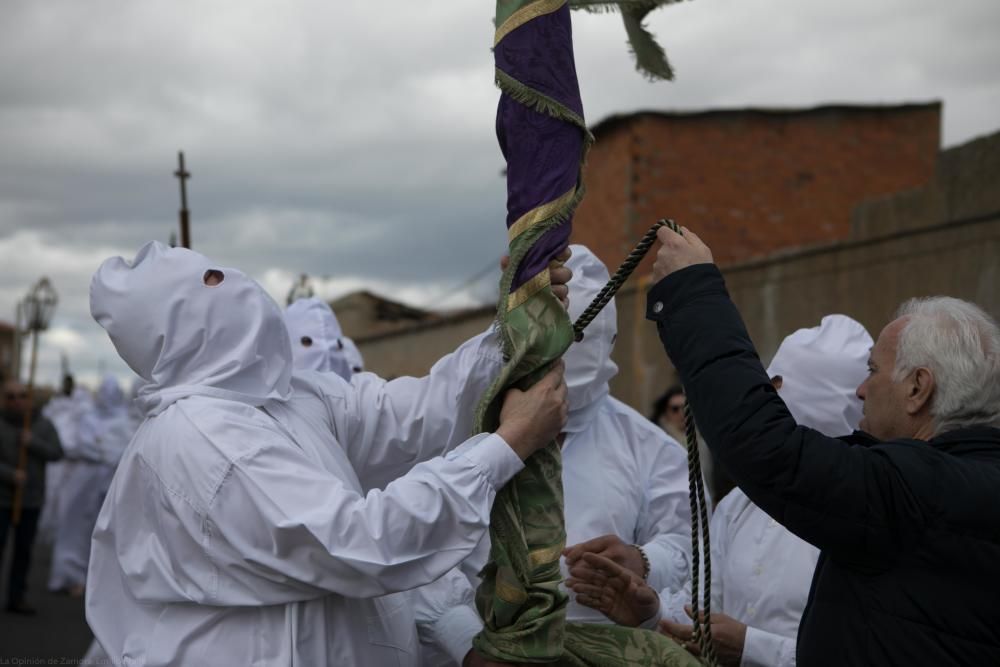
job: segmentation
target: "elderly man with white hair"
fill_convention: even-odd
[[[856,392],[865,405],[860,434],[848,439],[835,439],[798,423],[771,384],[706,245],[686,228],[682,235],[662,227],[647,310],[685,386],[696,419],[721,466],[757,506],[821,552],[798,636],[797,657],[799,665],[1000,665],[1000,502],[1000,332],[995,321],[974,304],[945,296],[907,301],[880,334],[868,359],[868,376]]]
[[[486,532],[495,493],[524,466],[522,461],[552,440],[565,422],[566,405],[561,363],[528,391],[511,390],[505,398],[497,432],[469,437],[473,408],[503,362],[494,338],[480,335],[438,363],[427,377],[384,381],[366,372],[347,382],[333,373],[293,372],[291,344],[279,306],[250,277],[191,251],[150,242],[131,261],[109,258],[91,280],[91,310],[129,366],[146,381],[137,400],[147,415],[125,453],[95,528],[87,598],[87,621],[115,665],[416,665],[416,628],[407,597],[393,594],[436,580],[468,555]],[[553,292],[564,291],[568,270],[553,267]]]

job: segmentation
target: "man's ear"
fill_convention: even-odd
[[[907,394],[905,398],[905,410],[910,415],[915,415],[930,407],[930,402],[936,387],[935,378],[929,369],[920,366],[908,378]]]

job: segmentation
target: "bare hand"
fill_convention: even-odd
[[[657,236],[661,243],[653,267],[653,278],[656,283],[674,272],[692,265],[704,263],[713,263],[712,251],[703,243],[699,237],[685,227],[682,227],[683,235],[677,233],[666,227],[661,227],[657,232]]]
[[[592,553],[586,553],[570,569],[570,578],[566,582],[568,587],[576,593],[576,599],[580,604],[597,610],[619,625],[635,627],[656,614],[660,606],[659,598],[656,592],[632,572],[608,559]]]
[[[565,262],[571,257],[572,250],[567,246],[549,263],[550,279],[551,288],[553,293],[560,301],[564,308],[568,309],[569,305],[569,291],[568,284],[572,277],[572,271],[565,266]]]
[[[572,277],[572,272],[569,268],[565,267],[565,263],[571,257],[572,252],[568,245],[549,263],[548,267],[550,274],[550,285],[552,292],[560,301],[564,308],[568,309],[569,303],[569,299],[568,284]],[[502,255],[500,262],[501,270],[505,270],[509,266],[510,258],[508,255]]]
[[[473,649],[468,652],[464,658],[462,663],[462,667],[508,667],[511,665],[519,665],[522,663],[506,663],[489,660],[480,655]]]
[[[714,647],[720,665],[724,667],[738,667],[741,662],[747,629],[746,625],[727,615],[719,613],[714,613],[709,616]],[[679,643],[695,656],[700,656],[700,648],[693,638],[693,626],[664,620],[660,624],[660,631]],[[693,617],[691,607],[686,605],[685,610],[689,617]]]
[[[561,359],[554,362],[553,369],[526,391],[510,388],[504,398],[500,416],[500,424],[496,432],[511,446],[521,459],[525,460],[535,452],[554,440],[565,425],[568,417],[567,389],[563,379],[565,366]]]
[[[635,546],[623,542],[618,536],[610,534],[602,536],[571,546],[564,550],[563,554],[567,561],[567,565],[571,566],[582,557],[584,553],[594,553],[604,557],[626,568],[642,580],[645,568],[641,554]]]

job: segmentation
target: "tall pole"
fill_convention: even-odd
[[[13,339],[13,350],[9,372],[9,378],[20,381],[22,347],[22,341],[24,328],[22,323],[23,315],[23,304],[19,301],[16,305],[16,312],[15,327]]]
[[[189,225],[189,211],[187,206],[186,181],[192,175],[185,169],[184,156],[183,151],[179,151],[178,156],[179,169],[174,172],[174,176],[178,178],[180,183],[181,208],[179,212],[180,224],[181,246],[185,248],[191,248],[190,232]]]
[[[23,424],[21,441],[19,447],[17,470],[24,475],[23,481],[15,487],[11,517],[12,525],[17,526],[21,518],[23,507],[23,499],[25,488],[27,484],[27,474],[28,452],[27,444],[31,437],[32,421],[32,411],[34,403],[34,383],[37,361],[37,352],[39,332],[33,329],[31,333],[32,344],[27,389],[26,408],[23,415]]]

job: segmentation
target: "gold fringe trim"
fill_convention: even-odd
[[[524,7],[513,14],[498,27],[495,33],[494,48],[498,45],[502,39],[515,29],[536,18],[556,11],[565,4],[567,0],[540,0]]]
[[[553,216],[559,210],[570,202],[574,197],[576,193],[576,185],[567,192],[554,200],[541,205],[529,211],[520,217],[508,230],[508,239],[509,243],[513,243],[515,239],[534,225]]]
[[[554,545],[550,547],[534,550],[529,553],[529,560],[532,567],[535,568],[558,561],[561,556],[563,549],[563,545]]]
[[[546,268],[525,283],[512,293],[508,295],[508,312],[521,305],[537,292],[550,285],[550,271]]]

